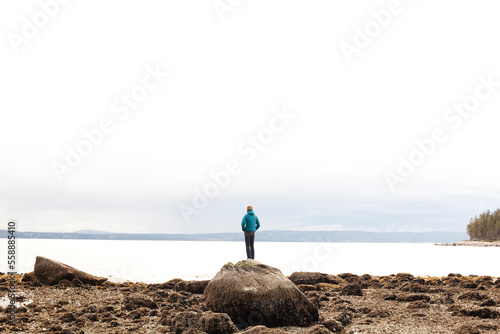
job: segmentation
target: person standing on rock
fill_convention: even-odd
[[[241,225],[245,235],[245,241],[246,247],[247,259],[254,259],[255,255],[254,244],[255,236],[255,232],[259,229],[260,225],[259,219],[255,214],[252,206],[247,206],[247,214],[243,217]]]

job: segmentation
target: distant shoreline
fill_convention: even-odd
[[[486,241],[478,241],[462,240],[461,242],[441,243],[437,243],[434,245],[439,246],[461,246],[480,247],[500,247],[500,241],[494,241],[490,242]]]
[[[280,230],[258,230],[256,239],[260,242],[348,242],[371,243],[448,243],[466,238],[467,234],[460,232],[445,232],[441,231],[423,232],[376,232],[354,231],[302,231]],[[76,239],[99,240],[164,240],[187,241],[243,241],[243,232],[191,234],[133,233],[115,233],[96,231],[68,232],[24,232],[18,231],[15,238],[36,239]],[[6,238],[8,233],[4,230],[0,230],[0,238]]]

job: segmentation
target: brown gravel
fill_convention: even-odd
[[[311,300],[320,306],[320,321],[309,328],[281,327],[282,332],[301,334],[307,333],[429,333],[500,333],[500,279],[483,276],[462,276],[454,274],[444,277],[413,277],[410,273],[376,277],[368,275],[358,276],[350,274],[331,276],[328,284],[322,279],[298,285]],[[18,275],[16,293],[23,305],[17,309],[15,324],[11,326],[6,308],[0,307],[0,332],[85,334],[92,333],[174,333],[173,322],[181,314],[191,314],[197,318],[202,313],[206,316],[208,311],[198,283],[178,280],[160,284],[128,283],[105,283],[101,286],[61,284],[54,286],[42,286],[36,282],[21,282],[23,275]],[[7,299],[8,277],[0,274],[0,298]],[[280,332],[255,327],[251,332],[260,333]],[[190,329],[189,333],[205,333],[199,329]]]

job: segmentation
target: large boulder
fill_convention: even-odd
[[[318,319],[318,308],[289,280],[283,275],[279,269],[263,264],[255,260],[243,260],[236,264],[226,263],[205,288],[204,294],[208,307],[215,312],[227,313],[235,323],[243,327],[262,325],[270,327],[291,326],[308,326]]]
[[[71,281],[76,278],[85,284],[100,285],[108,279],[106,278],[94,276],[62,263],[41,256],[37,256],[34,268],[34,274],[40,283],[48,285],[56,285],[62,280],[66,280]]]

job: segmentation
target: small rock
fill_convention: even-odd
[[[356,296],[363,296],[363,292],[360,285],[356,283],[352,283],[343,287],[340,293],[341,295]]]
[[[357,283],[363,285],[367,285],[367,281],[364,280],[360,277],[356,275],[352,274],[349,275],[351,276],[347,276],[343,278],[347,283]]]
[[[79,279],[78,278],[74,278],[71,282],[71,286],[74,287],[81,287],[83,286],[83,282]]]
[[[167,302],[172,303],[176,303],[181,301],[185,299],[186,297],[181,294],[177,292],[172,292],[174,293],[169,294],[167,298],[166,299]]]
[[[475,283],[471,281],[463,281],[457,285],[461,288],[474,289],[478,287],[478,284]]]
[[[385,283],[383,287],[385,289],[394,289],[398,286],[396,284],[392,282],[387,282],[389,283]]]
[[[24,274],[21,280],[23,282],[31,282],[33,283],[37,281],[37,279],[35,275],[34,270],[33,272],[27,273]]]
[[[462,294],[459,296],[458,297],[459,300],[474,300],[479,301],[488,299],[488,296],[484,294],[474,291],[470,291],[472,292],[467,292]]]
[[[60,320],[66,323],[71,322],[73,322],[75,319],[75,317],[73,313],[67,312],[68,313],[64,313],[60,318]]]
[[[197,280],[189,281],[185,281],[181,280],[181,281],[175,284],[174,289],[176,291],[185,291],[196,294],[203,294],[206,287],[210,281],[209,280],[195,281]]]
[[[57,286],[61,288],[67,288],[71,287],[71,283],[70,281],[66,279],[63,279],[58,282]]]
[[[202,330],[209,334],[224,334],[228,333],[228,334],[237,332],[237,329],[231,320],[229,316],[225,313],[221,313],[205,312],[199,320],[200,326]]]
[[[382,287],[383,285],[379,280],[375,279],[372,279],[368,281],[368,287],[372,288],[373,289],[378,289]]]
[[[90,314],[86,317],[91,321],[94,322],[98,321],[98,318],[96,314]]]
[[[134,310],[141,307],[146,307],[151,309],[155,309],[159,307],[157,305],[150,296],[143,294],[137,293],[133,293],[128,295],[124,298],[124,305],[125,309],[130,310]]]
[[[485,319],[494,318],[499,318],[500,314],[498,311],[490,309],[485,307],[486,308],[474,309],[467,309],[461,310],[461,313],[466,316],[477,317]]]
[[[358,278],[358,275],[350,273],[340,273],[342,274],[338,274],[337,276],[345,280],[345,279],[350,278]]]
[[[389,312],[385,310],[381,309],[376,309],[378,310],[374,310],[368,313],[367,316],[373,318],[385,318],[390,316]]]
[[[164,283],[159,284],[158,287],[160,289],[173,289],[177,283],[181,282],[184,280],[177,278],[170,280]]]
[[[346,304],[338,304],[336,303],[334,307],[331,309],[334,311],[341,312],[345,312],[346,310],[349,314],[353,314],[357,313],[357,310],[350,306]],[[348,303],[350,304],[349,301]]]
[[[411,281],[415,278],[414,277],[412,274],[406,273],[399,273],[397,274],[396,275],[396,279],[399,281]]]
[[[383,296],[384,300],[390,301],[391,300],[396,300],[397,298],[396,294],[389,294],[391,295],[386,295],[384,298]]]
[[[477,327],[479,330],[492,331],[498,331],[499,327],[498,325],[489,323],[481,323],[477,325]]]
[[[151,309],[150,309],[146,307],[141,307],[137,309],[130,313],[130,315],[132,318],[133,319],[139,319],[144,316],[149,316],[150,314]]]
[[[462,277],[462,275],[457,273],[452,273],[448,274],[448,277]]]
[[[315,285],[304,284],[300,284],[296,286],[300,289],[300,290],[304,292],[311,291],[316,291],[317,289]]]
[[[361,308],[358,310],[359,312],[364,314],[368,314],[372,311],[371,309],[367,307],[362,307],[364,308]]]
[[[460,282],[457,278],[453,277],[451,278],[446,280],[445,284],[452,287],[456,286],[460,284]]]
[[[481,306],[497,306],[497,304],[494,300],[490,299],[488,299],[486,300],[479,305]]]
[[[446,291],[442,299],[441,299],[444,304],[454,304],[455,302],[455,300],[453,298],[453,294],[451,292],[447,291]]]
[[[199,329],[199,321],[202,315],[203,314],[191,311],[184,311],[176,314],[171,323],[171,327],[174,333],[180,334],[187,330],[191,328],[194,329]]]
[[[364,280],[368,280],[367,281],[372,279],[372,276],[368,274],[364,274],[360,277]]]
[[[65,300],[61,300],[57,302],[54,306],[58,308],[62,307],[62,306],[70,304],[69,303],[69,301]]]
[[[424,318],[422,317],[427,317],[427,314],[423,313],[413,313],[412,316],[420,317]]]
[[[97,310],[98,313],[111,312],[113,312],[115,310],[113,306],[111,305],[108,305],[101,307],[98,309]]]
[[[263,325],[258,325],[260,326],[256,326],[250,327],[243,331],[241,331],[237,334],[284,334],[288,333],[278,328],[269,328]]]
[[[350,324],[352,320],[353,316],[349,313],[345,312],[340,312],[336,314],[331,318],[333,319],[340,322],[342,325],[346,326]]]
[[[96,305],[90,305],[82,311],[85,313],[95,313],[97,312],[97,308]]]
[[[329,299],[327,295],[325,294],[321,294],[321,295],[317,297],[319,301],[328,301]]]
[[[407,307],[407,309],[417,309],[428,308],[430,307],[428,303],[421,300],[417,300],[419,301],[410,302]]]
[[[404,283],[400,288],[400,290],[404,292],[419,293],[428,293],[430,289],[428,286],[426,286],[419,284],[411,282],[406,282],[408,283]]]
[[[166,326],[165,325],[171,326],[172,322],[173,319],[175,315],[169,310],[163,310],[160,316],[159,324]]]
[[[339,291],[339,285],[335,284],[327,283],[317,283],[316,285],[315,283],[316,290],[323,291]]]
[[[409,294],[405,295],[401,295],[397,296],[396,300],[402,302],[411,302],[420,300],[429,301],[430,301],[431,298],[427,295],[423,294]]]
[[[308,329],[305,333],[306,334],[329,334],[331,333],[325,326],[321,325],[316,325]]]
[[[339,284],[343,282],[343,279],[338,276],[331,275],[317,272],[295,272],[288,277],[295,285],[304,284],[314,285],[318,283],[322,283]]]
[[[341,322],[335,319],[331,318],[332,319],[328,319],[322,322],[322,325],[332,332],[341,332],[344,326]]]
[[[191,328],[187,330],[182,333],[183,334],[207,334],[207,333],[203,331],[196,328]]]
[[[465,325],[460,325],[455,327],[452,331],[456,334],[478,334],[482,333],[476,328],[468,324],[463,324]]]

